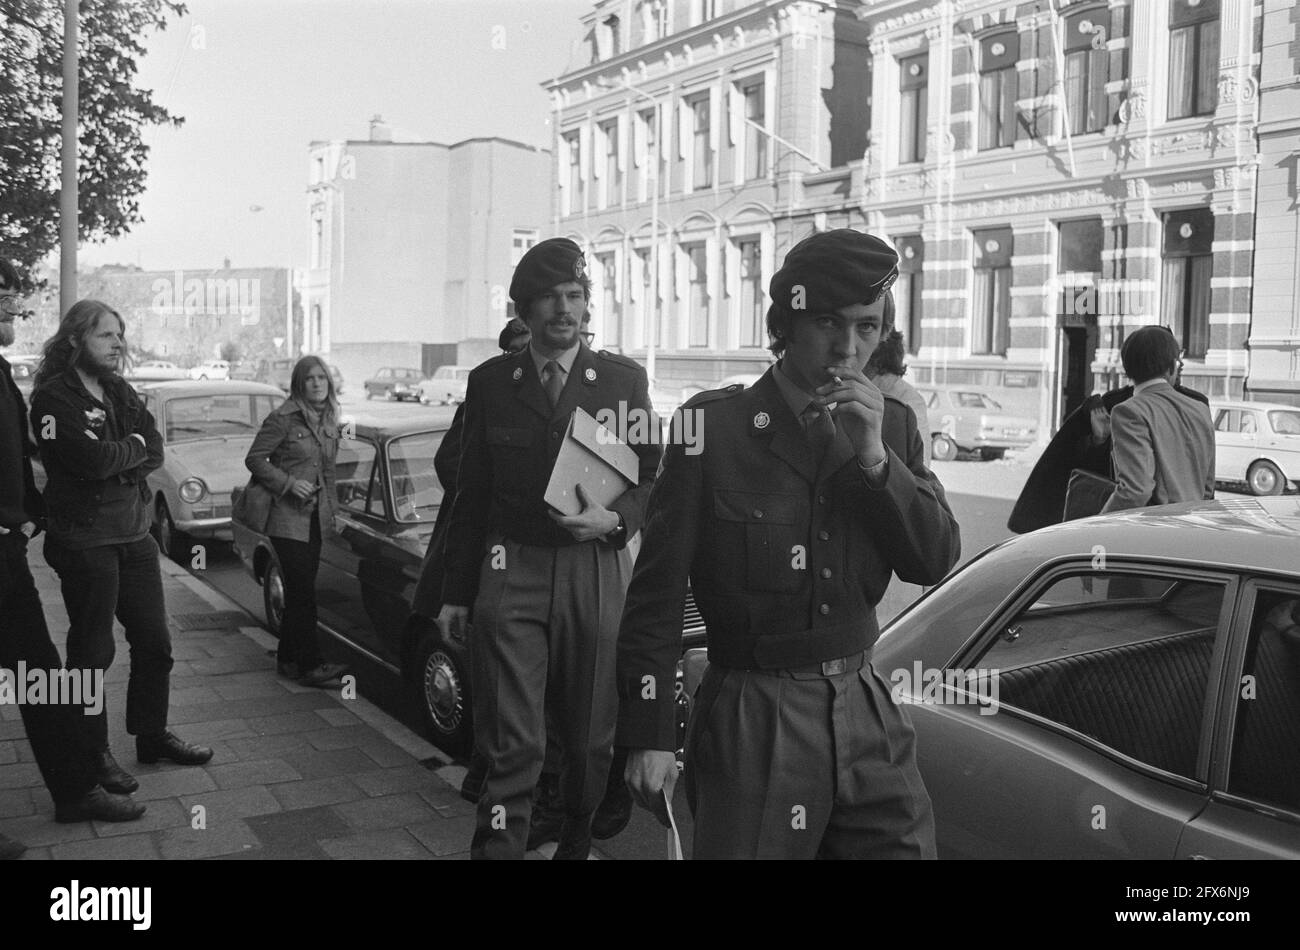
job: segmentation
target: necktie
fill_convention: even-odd
[[[805,432],[813,451],[814,458],[819,464],[835,435],[834,422],[829,412],[814,404],[810,404],[805,410],[801,417],[804,423]]]
[[[542,382],[552,408],[557,405],[564,386],[562,370],[557,361],[551,360],[546,363],[543,368]]]

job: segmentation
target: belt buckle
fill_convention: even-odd
[[[822,674],[826,676],[838,675],[844,673],[847,665],[846,658],[842,657],[831,660],[823,661],[821,665]]]

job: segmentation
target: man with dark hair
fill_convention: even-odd
[[[876,237],[846,229],[815,234],[792,248],[770,285],[769,329],[780,361],[751,387],[701,393],[683,407],[705,434],[702,453],[691,455],[671,436],[648,507],[644,537],[620,630],[618,670],[620,705],[618,744],[630,748],[627,777],[635,799],[667,821],[663,806],[675,780],[674,680],[688,580],[708,630],[709,668],[695,696],[686,743],[685,790],[695,818],[694,856],[698,858],[891,857],[933,858],[935,853],[933,816],[916,763],[911,723],[869,661],[878,632],[875,610],[894,572],[905,581],[933,585],[959,558],[959,531],[939,484],[923,463],[923,444],[911,409],[880,392],[862,373],[881,335],[885,294],[897,273],[897,254]]]
[[[119,314],[101,301],[81,300],[72,306],[45,347],[32,398],[31,420],[47,475],[46,499],[49,511],[44,557],[58,574],[70,624],[67,641],[68,668],[106,671],[114,659],[113,618],[121,621],[131,651],[126,710],[126,730],[136,737],[137,760],[148,765],[163,759],[190,766],[208,762],[213,750],[186,743],[167,730],[172,654],[156,543],[149,534],[152,497],[145,477],[163,463],[163,440],[141,398],[117,372],[126,353],[125,324]],[[116,762],[110,750],[105,710],[99,709],[84,729],[86,751],[96,757],[99,783],[111,792],[130,793],[139,783]]]
[[[13,381],[8,363],[0,356],[0,483],[0,668],[11,689],[17,687],[19,664],[29,671],[43,671],[54,676],[63,664],[50,637],[37,590],[26,559],[28,541],[42,529],[45,508],[34,482],[31,461],[35,449],[30,436],[23,397]],[[56,807],[56,821],[64,822],[88,820],[127,821],[140,817],[146,809],[127,796],[111,794],[97,784],[95,766],[81,750],[82,709],[64,703],[21,703],[19,708],[33,754]],[[15,339],[14,318],[25,311],[21,276],[9,261],[0,259],[0,347],[10,346]],[[0,834],[0,858],[13,858],[23,853],[23,846]]]
[[[473,604],[474,631],[470,641],[476,743],[489,762],[470,854],[476,858],[518,858],[524,855],[531,822],[531,798],[543,766],[550,722],[559,747],[560,797],[565,811],[555,858],[585,859],[590,852],[593,815],[605,794],[616,715],[613,660],[628,571],[627,539],[639,530],[644,506],[661,454],[657,441],[631,445],[638,458],[638,482],[605,508],[577,490],[584,509],[568,517],[551,511],[543,498],[572,415],[579,407],[592,416],[612,412],[618,419],[654,418],[645,371],[631,359],[589,349],[579,338],[591,291],[581,248],[566,238],[552,238],[529,249],[515,269],[509,293],[532,335],[527,351],[488,361],[471,372],[467,389],[457,492],[448,533],[443,604],[438,621],[445,637],[460,635]]]
[[[1215,474],[1215,440],[1212,420],[1208,406],[1173,389],[1180,370],[1180,349],[1172,333],[1162,326],[1145,326],[1130,334],[1121,347],[1121,358],[1126,374],[1135,384],[1132,398],[1114,407],[1110,417],[1113,443],[1112,456],[1116,489],[1103,507],[1103,512],[1213,498]]]

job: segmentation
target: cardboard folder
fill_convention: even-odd
[[[578,515],[583,508],[575,487],[581,484],[590,500],[606,507],[638,482],[639,460],[635,452],[608,429],[581,408],[576,408],[571,417],[544,496],[544,501],[564,515]]]

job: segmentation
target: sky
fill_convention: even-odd
[[[150,270],[218,267],[228,257],[233,266],[305,266],[308,243],[307,203],[308,145],[315,140],[368,138],[371,116],[382,115],[399,141],[455,142],[470,137],[495,135],[550,148],[549,98],[540,84],[576,66],[582,15],[593,7],[592,0],[187,0],[188,14],[148,38],[136,85],[154,90],[156,102],[187,120],[181,128],[153,127],[144,132],[150,148],[147,189],[139,203],[144,220],[125,237],[102,245],[82,245],[80,265],[134,264]]]

